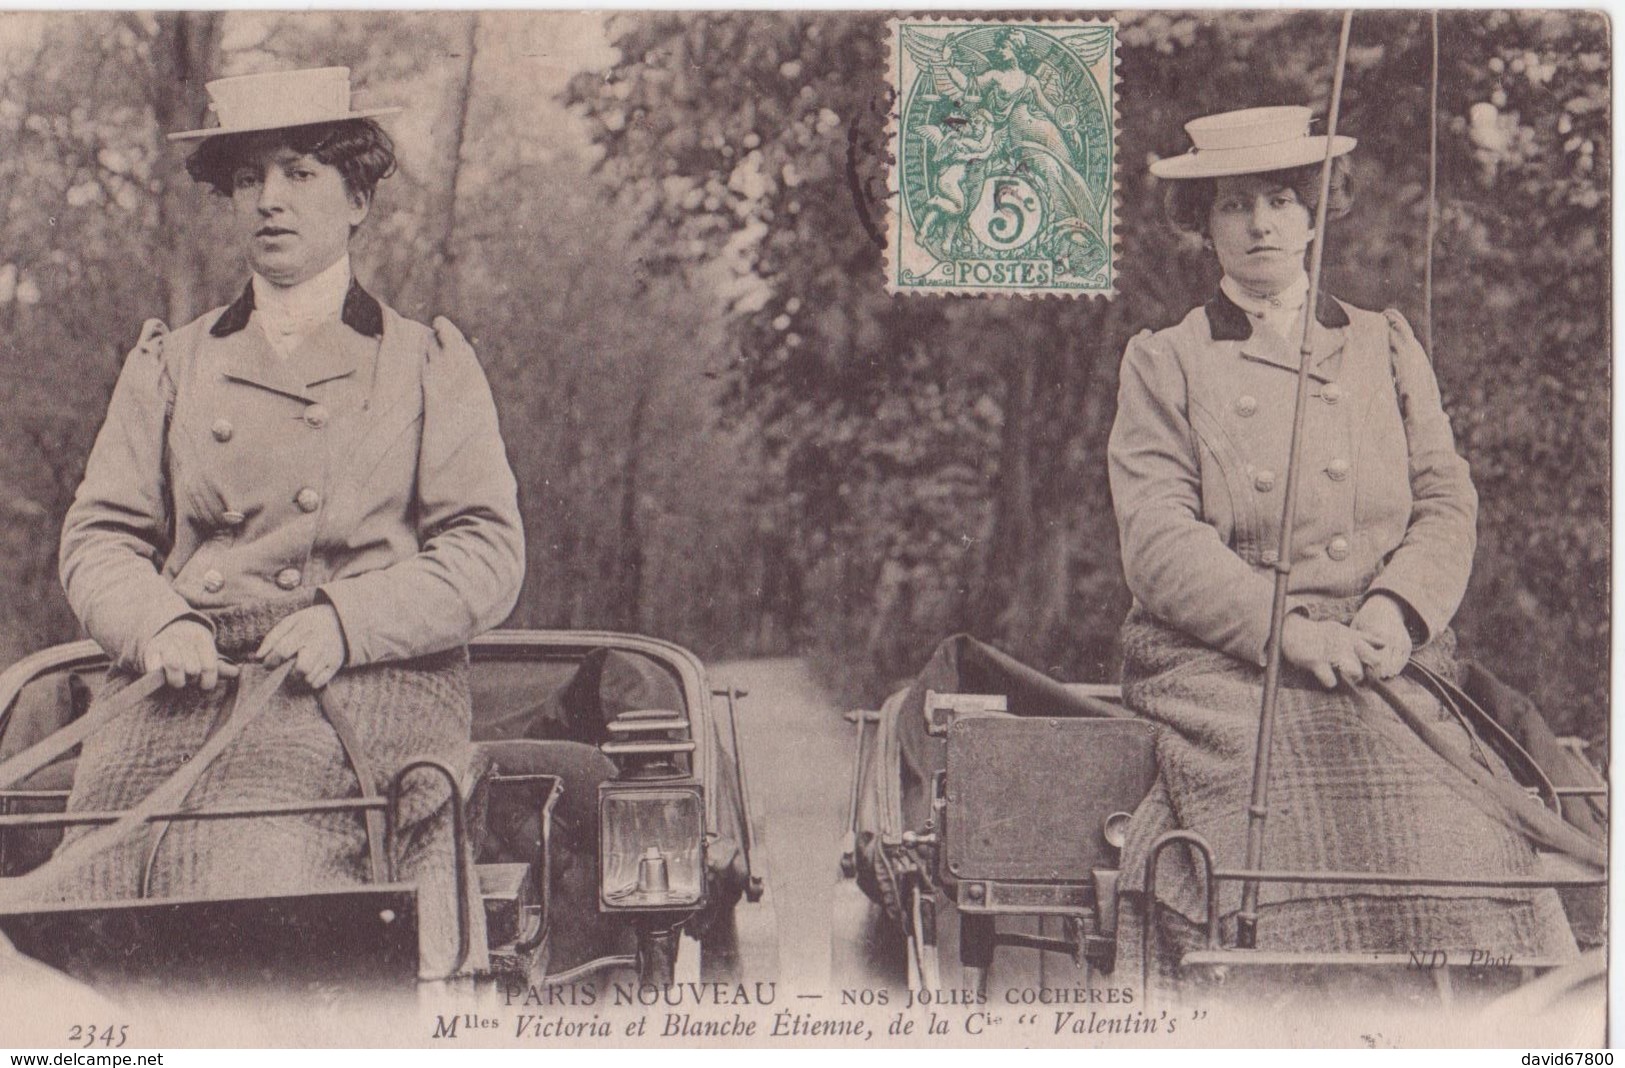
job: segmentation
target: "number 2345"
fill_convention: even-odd
[[[68,1036],[68,1043],[80,1044],[82,1049],[97,1045],[108,1048],[121,1048],[126,1044],[128,1025],[109,1025],[101,1029],[96,1025],[73,1025]]]

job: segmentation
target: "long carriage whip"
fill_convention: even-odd
[[[1280,684],[1281,647],[1291,566],[1304,419],[1325,241],[1331,170],[1351,27],[1352,11],[1343,13],[1327,127],[1326,155],[1323,160],[1301,346],[1283,504],[1266,653],[1265,676],[1249,806],[1244,871],[1253,872],[1262,869],[1272,739]],[[1257,910],[1260,884],[1254,879],[1243,881],[1241,907],[1237,919],[1237,946],[1243,949],[1256,948]]]

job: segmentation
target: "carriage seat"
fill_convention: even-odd
[[[473,738],[478,742],[525,738],[546,741],[569,741],[597,746],[610,738],[609,724],[628,712],[665,708],[687,714],[687,704],[679,680],[663,664],[644,654],[600,646],[576,660],[475,662],[472,680],[474,708]]]

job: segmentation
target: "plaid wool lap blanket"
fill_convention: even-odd
[[[1367,687],[1322,690],[1307,674],[1285,667],[1271,762],[1264,865],[1277,869],[1365,871],[1476,878],[1536,875],[1537,856],[1526,839]],[[1211,844],[1219,868],[1242,868],[1263,671],[1193,640],[1135,607],[1123,628],[1125,704],[1158,725],[1159,780],[1132,820],[1123,852],[1122,889],[1143,897],[1143,873],[1150,845],[1163,832],[1178,828],[1196,831]],[[1524,956],[1563,957],[1577,952],[1556,891],[1273,884],[1261,885],[1258,948],[1329,952],[1490,951]],[[1202,876],[1185,849],[1165,851],[1157,878],[1165,951],[1177,956],[1194,939],[1206,912]],[[1473,752],[1488,774],[1511,779],[1500,759],[1483,748],[1421,686],[1399,677],[1409,703],[1437,715],[1440,728]],[[1119,965],[1139,966],[1138,909],[1124,909],[1119,934]],[[1454,637],[1447,632],[1417,654],[1417,660],[1453,679]],[[1225,939],[1233,938],[1241,884],[1226,883],[1217,899]],[[1334,602],[1312,608],[1312,616],[1348,621],[1355,604]]]
[[[51,901],[88,901],[142,897],[236,897],[329,888],[371,881],[365,823],[357,812],[155,824],[53,878],[44,896]],[[437,757],[462,775],[469,766],[471,707],[466,650],[459,648],[430,656],[343,670],[325,688],[321,700],[342,711],[380,795],[395,771],[413,757]],[[260,715],[210,764],[187,795],[185,808],[206,808],[361,796],[360,783],[315,692],[291,680],[278,689]],[[127,810],[182,768],[231,711],[236,686],[224,680],[213,692],[161,690],[84,742],[68,804],[69,811]],[[417,773],[406,786],[397,836],[397,877],[418,884],[421,970],[425,976],[449,971],[458,943],[455,909],[453,835],[447,786],[436,774]],[[313,602],[309,593],[209,613],[222,654],[244,661],[279,619]],[[115,671],[97,700],[106,701],[135,679],[129,673]],[[95,831],[87,828],[69,832],[62,848]],[[472,938],[476,959],[483,945],[482,928]]]

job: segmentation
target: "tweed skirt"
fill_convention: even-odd
[[[464,776],[470,761],[471,704],[466,650],[460,648],[415,659],[342,670],[319,694],[291,679],[272,695],[263,711],[203,772],[186,797],[186,809],[361,797],[361,782],[321,704],[326,702],[346,719],[375,791],[383,794],[395,770],[416,757],[436,757]],[[233,897],[327,889],[371,880],[366,824],[359,812],[152,824],[56,877],[46,894],[53,901],[86,901],[142,897]],[[131,809],[181,768],[232,712],[236,685],[224,679],[214,691],[164,689],[84,742],[67,808],[70,812]],[[421,966],[425,976],[448,972],[457,947],[453,837],[448,788],[439,776],[418,772],[407,782],[396,835],[396,877],[418,885]],[[222,654],[245,661],[279,620],[313,602],[309,592],[208,613]],[[135,679],[128,672],[114,671],[98,700],[108,700]],[[475,955],[483,944],[483,927],[475,907]],[[94,829],[70,831],[63,847]],[[245,667],[244,680],[264,676]]]
[[[1499,815],[1495,805],[1416,735],[1381,698],[1362,686],[1328,691],[1290,666],[1283,671],[1270,774],[1263,860],[1274,869],[1362,871],[1469,878],[1534,876],[1538,861],[1532,846]],[[1219,868],[1242,868],[1263,669],[1210,649],[1136,608],[1124,624],[1124,700],[1135,712],[1158,723],[1159,779],[1131,821],[1123,853],[1123,888],[1143,900],[1145,865],[1152,841],[1169,829],[1195,830],[1210,843]],[[1490,951],[1561,958],[1577,951],[1556,891],[1273,883],[1260,885],[1258,948],[1326,952]],[[1176,846],[1163,852],[1157,887],[1163,951],[1175,958],[1199,939],[1206,903],[1203,876],[1186,849]],[[1511,778],[1505,767],[1416,684],[1395,679],[1418,707],[1432,708],[1493,775]],[[1453,677],[1454,637],[1447,632],[1417,654],[1429,666]],[[1119,962],[1139,965],[1138,909],[1129,909],[1119,932]],[[1222,934],[1232,939],[1241,885],[1227,882],[1217,895]],[[1311,614],[1347,622],[1355,607],[1351,601],[1320,604]]]

